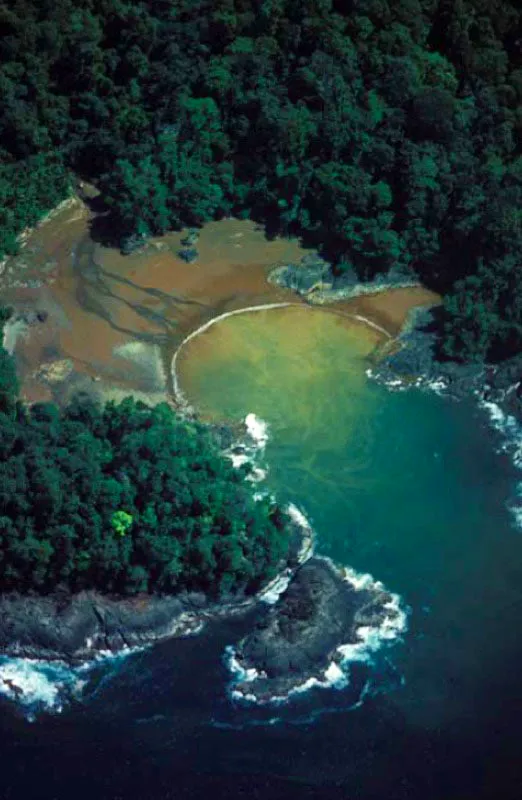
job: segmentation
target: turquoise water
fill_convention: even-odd
[[[391,591],[399,592],[412,611],[406,640],[389,654],[402,678],[403,685],[393,699],[411,723],[434,729],[456,720],[473,723],[476,706],[493,677],[502,682],[502,671],[518,654],[518,622],[522,613],[522,536],[506,507],[514,487],[513,468],[506,457],[498,455],[486,414],[470,403],[456,403],[427,390],[392,391],[368,379],[365,373],[379,343],[377,334],[363,325],[320,311],[285,309],[236,316],[218,323],[188,344],[177,362],[181,384],[187,398],[211,418],[239,418],[253,412],[268,423],[270,435],[264,456],[269,472],[267,483],[279,498],[296,503],[310,519],[317,534],[317,550],[383,581]]]
[[[223,620],[198,636],[166,641],[144,652],[97,665],[78,701],[66,703],[61,714],[37,713],[32,723],[11,704],[0,701],[1,799],[38,798],[42,800],[145,800],[218,800],[478,800],[521,800],[520,735],[522,704],[520,621],[522,617],[522,536],[506,506],[513,501],[520,475],[506,455],[496,453],[502,441],[485,414],[470,403],[457,403],[420,389],[393,393],[365,376],[382,339],[364,325],[323,312],[302,310],[233,317],[192,340],[179,359],[179,375],[187,397],[210,416],[239,419],[252,412],[269,423],[269,439],[260,458],[269,471],[264,485],[281,499],[295,502],[311,519],[317,534],[317,550],[385,582],[412,609],[404,640],[381,652],[373,665],[353,665],[351,685],[344,691],[317,689],[273,710],[232,704],[225,690],[230,677],[222,657],[226,647],[251,631],[256,616]],[[40,696],[55,692],[47,664],[28,676]],[[350,702],[370,674],[371,689],[356,709]]]

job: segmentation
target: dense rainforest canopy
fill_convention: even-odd
[[[213,596],[254,590],[276,573],[288,551],[287,516],[268,499],[254,500],[251,484],[245,481],[245,468],[235,469],[204,426],[178,418],[166,403],[152,408],[128,398],[119,404],[109,403],[103,408],[85,400],[75,402],[62,411],[50,403],[36,403],[29,410],[16,400],[16,378],[10,357],[0,347],[0,589],[50,591],[59,586],[74,591],[89,588],[124,594],[151,591],[170,593],[182,590],[201,590]]]
[[[94,180],[101,188],[121,235],[160,233],[169,228],[233,214],[264,220],[272,231],[299,234],[325,247],[339,271],[353,266],[363,279],[390,269],[413,273],[446,295],[445,350],[451,356],[503,358],[522,346],[522,290],[519,278],[522,249],[522,6],[515,0],[80,0],[0,0],[0,250],[11,252],[17,231],[67,192],[69,171]]]

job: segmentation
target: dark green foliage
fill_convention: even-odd
[[[19,387],[14,360],[6,351],[2,346],[4,325],[11,317],[11,309],[7,309],[0,306],[0,413],[8,416],[14,414]]]
[[[41,153],[14,163],[0,163],[0,260],[7,254],[17,253],[17,236],[25,227],[34,225],[52,208],[65,198],[70,193],[70,180],[62,161],[55,153]]]
[[[516,312],[504,303],[505,264],[518,271],[521,257],[522,7],[514,0],[455,0],[447,3],[428,0],[181,0],[175,2],[108,0],[0,0],[0,142],[0,192],[8,195],[0,252],[13,249],[15,233],[64,191],[62,176],[46,172],[49,197],[11,179],[13,169],[38,179],[52,153],[62,163],[98,183],[113,212],[113,227],[125,240],[233,213],[264,220],[272,231],[301,234],[325,249],[335,262],[351,263],[363,279],[392,268],[414,270],[425,283],[449,295],[447,353],[492,357],[522,345]],[[477,301],[481,335],[453,335],[460,326],[468,330],[470,309]],[[485,317],[481,310],[487,285],[496,299]],[[472,277],[485,286],[477,293]]]
[[[226,592],[252,591],[275,574],[288,550],[287,517],[269,500],[254,501],[244,470],[237,470],[220,451],[206,427],[179,419],[166,404],[150,408],[129,398],[118,405],[110,404],[101,409],[90,402],[78,400],[62,412],[52,404],[37,403],[28,410],[13,401],[0,408],[0,589],[49,591],[61,584],[73,591],[90,588],[120,593],[202,590],[216,597]],[[0,392],[11,381],[9,358],[4,351],[0,369]]]

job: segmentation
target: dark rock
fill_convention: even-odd
[[[330,562],[317,558],[310,558],[296,573],[287,590],[259,623],[257,628],[237,645],[237,660],[245,670],[254,669],[258,672],[256,679],[237,683],[235,687],[240,694],[253,695],[259,700],[285,696],[295,687],[314,677],[322,677],[339,645],[358,642],[357,628],[365,625],[377,627],[390,612],[385,606],[391,596],[380,588],[357,589],[342,576]]]
[[[314,288],[319,287],[331,286],[333,282],[333,277],[330,266],[327,262],[318,255],[308,254],[301,261],[298,265],[294,264],[289,264],[274,270],[271,277],[273,282],[297,292],[302,295],[310,293]]]
[[[490,378],[490,385],[495,389],[501,391],[506,391],[511,387],[518,383],[522,380],[522,355],[519,355],[498,364],[495,368]]]
[[[199,238],[199,230],[192,228],[188,230],[186,236],[181,240],[181,244],[185,247],[190,247],[196,244]]]
[[[478,362],[463,363],[439,358],[439,346],[438,331],[432,311],[424,309],[416,314],[413,325],[398,337],[398,348],[392,353],[384,358],[373,370],[374,376],[386,380],[403,379],[407,381],[420,379],[426,382],[442,380],[445,384],[449,395],[456,399],[477,396],[499,405],[505,412],[522,421],[522,354],[495,365]]]
[[[120,246],[121,253],[125,255],[129,255],[139,250],[143,247],[146,242],[147,238],[145,234],[133,234],[126,237],[122,238]]]
[[[215,601],[201,592],[183,592],[176,595],[155,595],[143,594],[133,597],[110,596],[94,591],[88,591],[72,594],[62,585],[51,595],[24,594],[13,592],[0,595],[0,654],[53,660],[64,659],[76,663],[94,658],[98,652],[107,650],[118,651],[125,647],[144,646],[158,640],[188,634],[200,628],[201,624],[213,618],[243,613],[257,601],[255,595],[246,595],[243,590]],[[281,569],[297,567],[297,554],[303,542],[303,530],[298,526],[289,522],[290,554]]]
[[[19,321],[28,326],[32,326],[43,323],[47,320],[49,315],[47,311],[41,310],[28,309],[26,310],[21,310],[16,313],[12,319],[13,322]]]
[[[199,256],[198,251],[193,247],[188,247],[182,249],[178,251],[178,256],[187,263],[193,263]]]
[[[0,652],[11,655],[76,661],[91,657],[100,649],[118,650],[125,646],[141,645],[169,635],[178,619],[187,606],[176,596],[145,596],[128,599],[110,598],[94,592],[84,592],[64,598],[63,592],[52,596],[25,595],[11,593],[0,596]]]

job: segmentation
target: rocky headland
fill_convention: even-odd
[[[373,280],[362,283],[353,268],[347,268],[340,272],[336,273],[331,264],[316,253],[308,253],[297,263],[291,263],[279,266],[272,270],[268,278],[269,283],[292,290],[313,304],[322,305],[353,298],[365,294],[373,294],[391,289],[416,287],[420,285],[418,280],[410,274],[399,271],[391,271],[385,275],[377,275]]]
[[[413,311],[408,322],[397,338],[392,352],[387,354],[372,371],[373,376],[392,385],[397,382],[438,386],[450,396],[459,399],[472,396],[498,406],[504,414],[514,417],[518,422],[522,421],[522,355],[517,355],[496,364],[488,364],[483,362],[467,363],[441,359],[438,350],[437,326],[434,309],[420,308]]]
[[[271,594],[283,575],[286,583],[297,570],[301,560],[311,550],[310,531],[291,519],[288,524],[289,548],[287,559],[281,566],[281,574],[256,595],[232,594],[216,599],[199,592],[184,592],[176,595],[142,594],[131,597],[114,596],[96,591],[84,591],[72,594],[64,589],[48,595],[14,592],[0,594],[0,655],[26,658],[65,661],[73,665],[83,663],[104,654],[115,653],[149,645],[159,640],[197,633],[210,620],[244,613]]]

